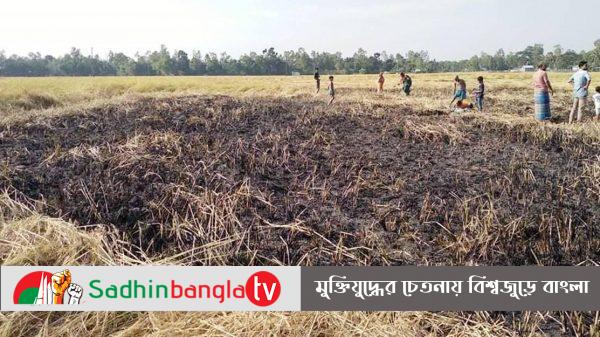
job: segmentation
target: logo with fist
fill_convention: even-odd
[[[83,294],[83,288],[77,284],[72,283],[72,276],[70,270],[67,269],[54,273],[43,271],[38,271],[30,273],[25,276],[18,282],[13,295],[13,303],[18,304],[79,304]]]

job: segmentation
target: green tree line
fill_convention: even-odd
[[[596,40],[591,50],[576,52],[572,50],[564,50],[559,44],[546,52],[542,44],[535,44],[517,52],[506,53],[501,49],[494,54],[481,53],[468,59],[452,61],[440,61],[431,58],[427,51],[409,51],[405,53],[388,54],[384,51],[369,54],[363,49],[358,49],[351,57],[344,57],[342,53],[308,52],[302,48],[279,53],[273,48],[266,49],[259,53],[253,52],[241,55],[238,60],[225,53],[218,54],[195,51],[191,54],[181,50],[170,52],[164,44],[158,51],[153,51],[131,57],[119,52],[110,52],[107,58],[101,58],[97,55],[83,55],[80,49],[73,48],[70,53],[57,57],[32,52],[26,56],[13,55],[7,56],[0,50],[0,76],[83,76],[134,75],[141,76],[164,75],[282,75],[294,73],[311,74],[317,65],[322,73],[343,74],[390,72],[452,72],[475,71],[506,71],[528,65],[536,65],[541,62],[547,63],[552,70],[569,70],[581,60],[587,60],[594,69],[600,69],[600,40]]]

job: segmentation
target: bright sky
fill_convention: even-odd
[[[56,55],[68,52],[72,46],[80,47],[86,55],[92,50],[104,57],[110,49],[132,55],[137,51],[156,50],[164,43],[171,50],[226,52],[236,57],[250,51],[259,51],[272,46],[281,51],[303,47],[308,51],[339,51],[349,56],[360,47],[372,52],[385,50],[394,53],[425,49],[436,59],[451,59],[466,58],[483,51],[493,53],[500,48],[510,51],[517,51],[532,43],[543,43],[548,49],[557,44],[578,51],[591,48],[594,40],[600,39],[600,0],[301,0],[38,0],[3,0],[0,9],[0,49],[8,53],[24,54],[34,51]]]

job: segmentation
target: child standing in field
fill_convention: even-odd
[[[378,80],[378,93],[382,93],[384,89],[383,90],[385,80],[383,72],[380,72]]]
[[[475,102],[478,110],[479,112],[483,112],[484,100],[485,88],[484,79],[481,75],[477,78],[478,84],[478,88],[473,91],[473,94],[475,98]]]
[[[334,81],[334,76],[329,76],[329,80],[330,82],[328,86],[328,89],[329,95],[331,98],[328,104],[329,105],[331,105],[333,102],[335,98],[335,91],[334,84],[333,79]]]
[[[320,79],[319,68],[317,67],[315,68],[314,79],[316,83],[316,91],[315,95],[319,93],[320,89]]]
[[[457,75],[454,80],[454,96],[450,104],[450,108],[452,105],[456,100],[461,101],[465,100],[467,97],[466,82]]]
[[[597,86],[595,89],[596,93],[593,95],[593,99],[595,104],[595,120],[598,121],[600,117],[600,86]]]

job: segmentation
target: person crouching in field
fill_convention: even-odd
[[[588,71],[588,66],[586,61],[579,62],[579,69],[576,73],[572,75],[568,83],[571,83],[573,86],[573,105],[570,113],[569,120],[569,124],[573,123],[575,112],[577,109],[577,122],[581,122],[583,111],[585,108],[586,101],[588,96],[589,87],[591,83],[591,77]]]
[[[458,76],[456,76],[454,80],[454,96],[451,102],[450,103],[450,107],[452,107],[452,105],[456,100],[461,101],[466,99],[467,97],[466,82]]]
[[[401,72],[400,75],[402,90],[406,95],[407,96],[409,96],[411,91],[412,83],[412,78],[408,75],[403,72]]]
[[[466,99],[465,100],[461,100],[457,101],[456,106],[455,112],[464,112],[464,111],[473,109],[473,104],[471,103]]]
[[[550,105],[550,93],[554,96],[554,91],[548,77],[547,70],[547,65],[543,63],[539,63],[537,72],[533,76],[534,97],[535,107],[535,118],[539,121],[545,121],[549,120],[551,116]]]
[[[331,105],[333,102],[335,98],[335,91],[334,84],[333,79],[334,81],[334,76],[329,76],[329,80],[330,82],[328,86],[328,89],[329,95],[331,98],[328,104],[329,105]]]
[[[595,120],[598,121],[600,117],[600,86],[598,86],[595,88],[596,94],[593,95],[593,99],[595,104]]]
[[[317,67],[315,68],[314,79],[316,83],[316,91],[315,95],[319,93],[320,89],[320,79],[319,68]]]
[[[382,93],[384,89],[384,85],[385,81],[384,74],[383,72],[380,72],[378,80],[378,93]]]
[[[483,112],[484,100],[485,88],[484,79],[481,75],[477,78],[478,84],[478,88],[473,90],[473,96],[475,97],[475,101],[477,108],[479,112]]]

